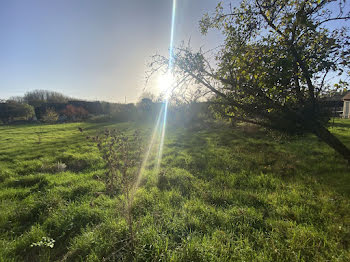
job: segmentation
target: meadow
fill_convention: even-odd
[[[346,162],[330,148],[314,136],[290,137],[248,125],[231,126],[224,123],[216,122],[204,127],[189,127],[169,126],[166,133],[162,160],[159,173],[154,171],[155,159],[151,159],[147,165],[133,202],[132,211],[135,234],[132,253],[126,244],[128,237],[128,226],[122,211],[123,194],[112,196],[105,194],[105,185],[101,179],[104,175],[106,167],[95,144],[84,136],[96,134],[109,127],[128,132],[139,128],[147,141],[152,131],[152,125],[131,123],[75,123],[48,125],[28,125],[0,126],[0,261],[350,261],[350,169]],[[329,129],[350,147],[350,120],[338,120]],[[79,132],[78,127],[83,128],[84,132]]]

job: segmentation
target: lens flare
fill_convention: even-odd
[[[145,155],[140,169],[138,175],[137,179],[132,192],[132,199],[141,181],[143,173],[146,168],[147,163],[149,162],[152,155],[152,149],[157,148],[155,163],[155,173],[158,174],[160,168],[163,152],[166,129],[167,116],[168,110],[168,100],[172,90],[174,86],[174,78],[171,72],[173,67],[174,58],[173,53],[173,47],[175,26],[176,0],[173,0],[172,11],[171,30],[169,52],[169,57],[168,68],[167,72],[159,77],[158,82],[158,88],[160,92],[164,95],[164,99],[154,128],[148,148]]]
[[[163,106],[158,116],[156,124],[154,128],[153,133],[144,158],[141,165],[137,178],[136,182],[134,186],[135,190],[139,186],[142,176],[150,157],[152,149],[156,143],[157,137],[157,135],[159,131],[160,124],[163,111]]]
[[[168,103],[166,100],[163,106],[164,110],[162,110],[163,112],[163,120],[161,134],[159,146],[157,160],[156,169],[156,173],[158,173],[160,166],[162,158],[163,151],[164,145],[164,141],[166,128],[167,112]]]
[[[174,85],[174,78],[170,71],[167,71],[166,73],[159,76],[158,81],[158,89],[163,96],[164,94],[164,98],[166,101],[169,97],[171,93],[172,89]]]

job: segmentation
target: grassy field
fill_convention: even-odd
[[[350,169],[340,156],[313,136],[299,137],[286,137],[249,126],[230,127],[217,124],[209,128],[195,129],[168,127],[160,175],[153,171],[154,160],[150,161],[135,197],[132,209],[135,229],[134,250],[133,255],[125,244],[128,237],[128,226],[121,211],[122,195],[111,197],[103,193],[106,187],[101,180],[105,167],[94,142],[86,140],[84,133],[94,134],[106,127],[127,130],[140,128],[145,136],[150,133],[150,127],[127,123],[111,125],[107,124],[74,123],[53,125],[0,126],[0,261],[233,261],[350,261]],[[339,121],[330,129],[350,147],[350,121]],[[57,162],[66,164],[66,170],[60,170]],[[77,127],[83,127],[85,131],[82,135]]]

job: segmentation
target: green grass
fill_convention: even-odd
[[[0,261],[127,261],[131,260],[140,261],[350,261],[350,170],[345,161],[331,149],[312,136],[298,137],[286,137],[247,126],[232,128],[222,124],[200,129],[168,127],[160,174],[154,173],[155,160],[151,160],[143,177],[133,203],[135,238],[134,252],[131,257],[127,246],[128,228],[122,210],[122,196],[111,197],[104,194],[105,186],[101,179],[104,173],[104,164],[95,145],[85,138],[86,134],[94,134],[106,127],[114,127],[125,130],[142,129],[145,136],[150,133],[149,127],[128,123],[111,125],[102,124],[75,123],[55,125],[0,126]],[[340,120],[330,129],[350,147],[350,121]],[[55,240],[54,247],[30,247],[39,241],[46,236]],[[58,161],[67,165],[65,172],[59,172],[54,168]],[[84,135],[77,130],[78,126],[85,128]],[[38,131],[42,132],[41,143],[38,143]]]

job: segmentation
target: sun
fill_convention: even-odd
[[[174,78],[172,74],[169,71],[164,74],[162,74],[158,77],[158,81],[157,86],[160,93],[165,95],[165,99],[167,99],[171,93],[172,89],[174,85]]]

